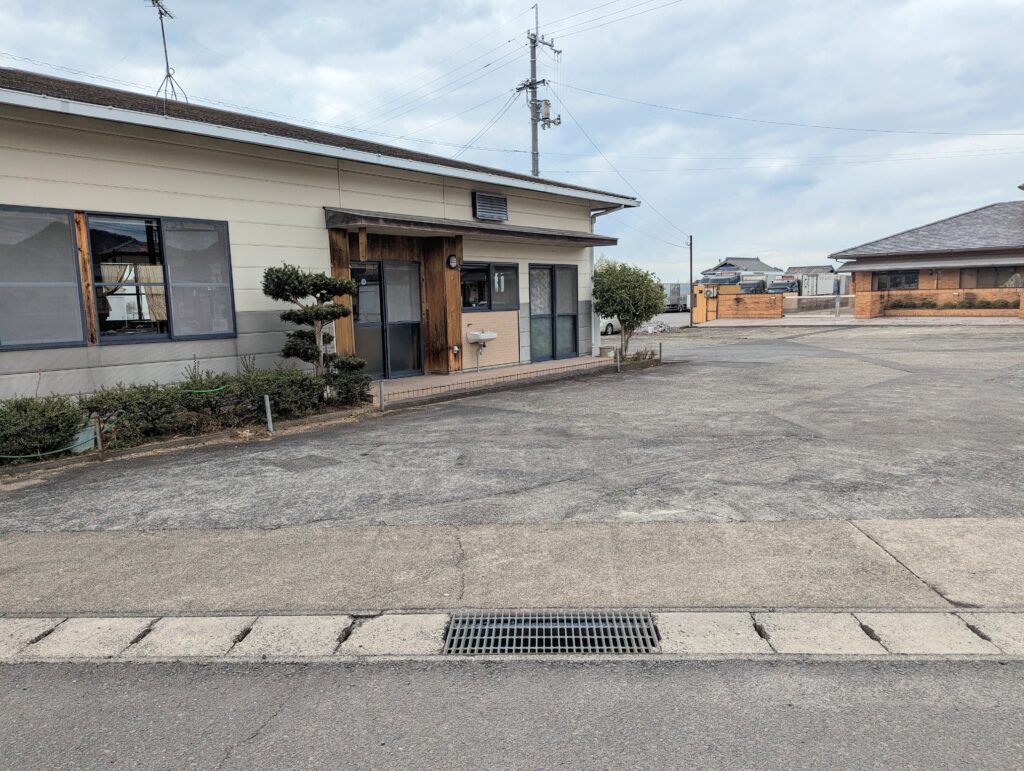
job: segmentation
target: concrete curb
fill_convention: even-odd
[[[277,663],[318,662],[353,663],[400,659],[432,661],[537,660],[781,660],[794,659],[847,661],[983,659],[1024,660],[1024,613],[932,612],[928,613],[830,612],[753,612],[731,611],[653,613],[661,637],[660,652],[644,655],[522,655],[442,656],[448,613],[391,613],[362,618],[352,615],[114,617],[0,617],[0,664],[70,662],[142,663],[191,662]]]

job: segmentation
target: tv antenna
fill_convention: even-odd
[[[156,91],[156,96],[163,96],[165,103],[169,98],[178,101],[180,97],[187,103],[189,98],[174,76],[175,69],[170,66],[168,52],[164,21],[165,17],[174,20],[174,15],[165,6],[163,0],[150,0],[151,5],[158,10],[165,62],[165,75],[160,85]]]

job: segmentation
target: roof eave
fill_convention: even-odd
[[[8,89],[0,89],[0,103],[45,111],[161,129],[334,158],[478,182],[493,185],[540,192],[597,203],[621,206],[627,208],[639,206],[640,201],[632,197],[560,186],[541,181],[533,182],[499,174],[462,169],[421,161],[392,157],[379,154],[211,124],[64,99]]]
[[[882,259],[890,259],[896,257],[908,258],[915,257],[924,257],[961,254],[967,253],[972,254],[999,253],[1024,251],[1024,244],[1016,246],[999,246],[958,249],[931,250],[921,251],[902,251],[861,253],[846,251],[831,254],[828,258],[839,261],[843,260]]]

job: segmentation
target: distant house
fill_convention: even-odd
[[[832,254],[830,258],[844,261],[837,270],[852,273],[856,298],[856,314],[860,318],[888,315],[906,315],[910,312],[939,311],[950,314],[967,312],[973,315],[1014,315],[1011,309],[1019,307],[1024,284],[1024,200],[993,204]]]
[[[767,275],[782,274],[782,270],[768,265],[758,258],[726,258],[710,269],[702,271],[702,275],[706,276],[733,273],[737,273],[746,277],[747,274],[756,274],[762,277]]]

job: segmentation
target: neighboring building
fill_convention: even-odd
[[[0,396],[86,392],[117,382],[175,381],[195,356],[204,369],[235,371],[241,356],[254,356],[259,366],[273,365],[283,342],[282,306],[265,298],[260,288],[264,268],[285,262],[354,279],[360,284],[354,315],[337,323],[337,349],[367,358],[370,371],[381,377],[460,370],[477,364],[469,332],[484,329],[498,333],[481,354],[483,367],[592,354],[597,334],[591,311],[592,246],[612,246],[616,239],[592,233],[595,217],[639,203],[635,198],[457,161],[276,121],[9,69],[0,71]]]
[[[816,265],[814,266],[798,266],[790,267],[781,278],[781,281],[794,280],[799,282],[799,295],[804,296],[814,296],[840,294],[847,294],[849,277],[836,273],[834,266],[830,265]]]
[[[833,254],[831,259],[846,260],[837,270],[853,274],[857,318],[868,318],[883,315],[906,315],[918,312],[982,315],[1014,315],[1013,309],[1019,307],[1024,284],[1024,200],[994,204]]]
[[[768,265],[757,258],[728,258],[721,261],[712,268],[702,271],[701,275],[707,277],[737,275],[744,281],[763,281],[767,284],[775,280],[783,274],[781,270]]]

